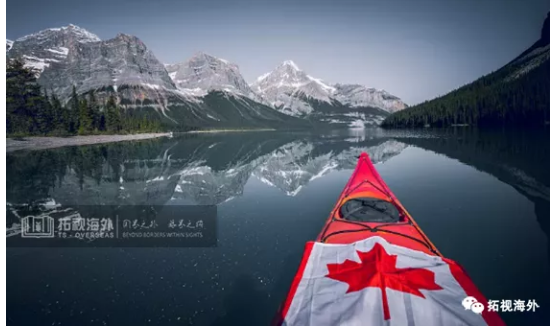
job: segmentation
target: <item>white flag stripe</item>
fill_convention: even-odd
[[[452,275],[448,264],[438,257],[391,244],[381,237],[376,236],[351,244],[331,244],[315,243],[286,316],[285,323],[291,325],[455,325],[487,325],[482,316],[463,308],[461,302],[467,295]],[[368,252],[373,249],[376,243],[381,244],[388,255],[396,255],[396,268],[420,268],[430,270],[435,273],[434,282],[444,289],[434,290],[419,289],[425,298],[386,287],[390,320],[385,322],[381,289],[377,287],[367,287],[361,290],[346,293],[349,287],[347,283],[326,277],[329,272],[327,264],[343,264],[347,259],[361,264],[357,251]]]

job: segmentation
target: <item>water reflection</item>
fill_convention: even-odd
[[[34,249],[31,253],[8,248],[8,319],[11,324],[116,324],[121,325],[228,324],[269,324],[291,282],[305,242],[315,237],[362,151],[367,151],[375,162],[386,162],[377,167],[393,189],[419,215],[414,215],[441,250],[464,265],[486,294],[500,297],[537,298],[542,307],[540,313],[505,322],[544,324],[549,316],[542,299],[549,298],[545,282],[549,278],[544,259],[535,263],[533,258],[546,258],[545,237],[534,224],[524,224],[524,219],[533,219],[531,206],[523,198],[533,202],[540,228],[549,235],[549,152],[548,135],[480,132],[463,130],[421,132],[368,130],[352,132],[335,131],[323,135],[266,133],[191,135],[177,138],[28,152],[14,152],[7,155],[7,179],[8,227],[18,224],[17,211],[9,211],[19,204],[41,203],[49,206],[79,204],[219,204],[219,248],[114,249]],[[483,201],[474,201],[464,193],[479,185],[486,187]],[[474,256],[464,240],[467,232],[474,246],[486,246],[484,255]],[[504,210],[492,210],[503,201],[502,195],[510,200]],[[504,213],[505,217],[488,217],[486,213]],[[517,203],[523,206],[517,211],[507,214]],[[510,235],[522,241],[511,246]],[[446,207],[432,211],[429,205]],[[448,173],[458,173],[454,178],[445,178]],[[466,202],[468,209],[455,210]],[[407,177],[422,172],[422,178]],[[485,179],[481,184],[468,178]],[[505,224],[495,225],[502,218]]]
[[[277,135],[261,133],[251,137],[241,134],[219,135],[204,137],[194,136],[177,139],[147,141],[131,144],[113,144],[22,153],[8,155],[8,203],[27,203],[35,201],[54,201],[65,204],[166,204],[170,202],[204,204],[219,204],[241,195],[244,186],[250,178],[254,177],[266,184],[277,188],[289,196],[297,195],[306,184],[334,170],[354,168],[357,154],[367,151],[375,162],[381,162],[401,152],[405,144],[386,138],[362,137],[336,138],[307,135]]]
[[[310,182],[337,170],[352,169],[360,152],[366,151],[375,163],[383,162],[400,153],[408,144],[439,153],[488,173],[514,188],[521,194],[534,203],[536,214],[543,230],[549,235],[549,171],[544,163],[549,162],[549,147],[541,145],[542,136],[532,133],[484,132],[465,130],[441,132],[387,132],[379,130],[336,132],[323,135],[259,133],[252,134],[194,135],[171,139],[161,139],[130,143],[121,143],[8,154],[7,159],[7,202],[12,205],[54,201],[65,205],[78,204],[221,204],[242,195],[245,184],[253,177],[289,196],[295,196]]]
[[[429,137],[421,137],[424,135],[419,133],[413,135],[401,134],[395,135],[395,139],[406,144],[412,145],[444,155],[449,158],[458,160],[463,163],[495,177],[501,181],[511,186],[534,204],[535,213],[542,230],[549,236],[550,223],[549,198],[549,187],[550,171],[547,166],[549,159],[549,138],[545,131],[483,131],[458,129],[460,130],[450,130],[437,133],[432,132]]]

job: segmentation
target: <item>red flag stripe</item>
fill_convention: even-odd
[[[315,243],[310,241],[306,243],[306,244],[303,256],[296,275],[295,276],[291,285],[289,292],[285,301],[282,308],[275,318],[274,325],[282,325],[284,319],[287,315],[288,311],[295,296],[298,286],[302,279],[304,272],[306,266],[310,258],[313,247]]]
[[[495,312],[489,312],[487,309],[487,300],[478,289],[468,276],[465,270],[458,264],[452,260],[445,258],[442,259],[449,265],[452,275],[457,281],[464,290],[467,295],[475,298],[481,303],[485,305],[485,309],[482,313],[483,318],[489,326],[505,326],[505,324],[498,314]]]

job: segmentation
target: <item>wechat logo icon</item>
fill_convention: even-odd
[[[484,305],[476,300],[477,299],[471,296],[467,296],[462,302],[462,304],[465,309],[466,310],[470,310],[477,314],[481,314],[484,310]]]

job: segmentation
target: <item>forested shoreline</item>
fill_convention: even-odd
[[[109,96],[107,100],[103,102],[98,100],[93,90],[85,95],[78,95],[74,86],[71,98],[64,104],[57,95],[42,88],[37,82],[36,70],[24,66],[23,62],[17,59],[8,59],[6,71],[6,123],[7,137],[28,136],[59,136],[138,133],[161,132],[163,128],[160,121],[151,119],[144,116],[135,116],[132,111],[122,109],[118,104],[114,95]]]
[[[382,125],[384,127],[409,128],[422,127],[442,127],[458,125],[465,125],[481,127],[516,126],[543,126],[549,122],[549,106],[550,100],[549,87],[549,61],[546,62],[535,68],[529,73],[512,80],[506,78],[514,71],[510,69],[505,69],[483,77],[446,95],[420,104],[396,113],[386,118]]]
[[[549,126],[550,112],[549,45],[550,41],[549,28],[549,12],[542,28],[540,38],[530,47],[506,65],[496,71],[486,75],[447,94],[392,114],[383,121],[382,127],[392,128],[442,127],[457,126],[494,127],[538,127]]]

